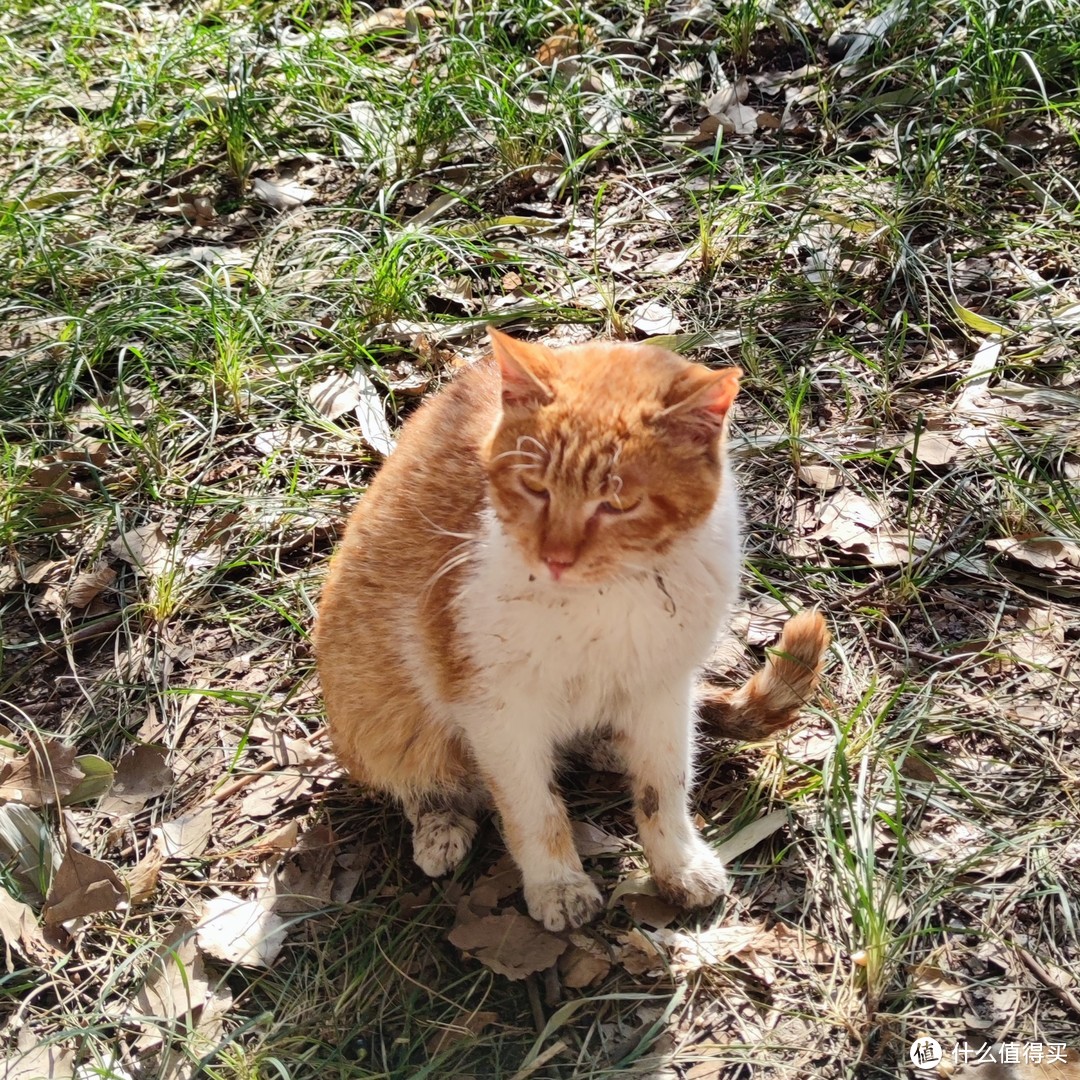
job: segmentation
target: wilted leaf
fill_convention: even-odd
[[[844,475],[841,469],[831,465],[805,465],[799,467],[798,472],[799,479],[804,483],[823,491],[831,491],[844,485]]]
[[[635,922],[657,929],[666,927],[678,917],[680,910],[659,896],[640,893],[628,893],[621,897],[622,903]]]
[[[784,810],[777,810],[769,813],[742,828],[714,849],[717,856],[725,863],[732,861],[766,839],[788,823],[788,813]]]
[[[916,995],[929,998],[942,1004],[953,1005],[961,1004],[964,997],[964,987],[953,979],[950,974],[944,971],[928,959],[911,970],[911,988]]]
[[[115,570],[105,564],[93,569],[82,571],[66,591],[66,602],[71,609],[80,610],[86,607],[106,589],[113,585],[117,576]]]
[[[550,967],[567,948],[569,942],[547,931],[531,919],[515,911],[487,916],[455,926],[448,935],[451,942],[496,972],[514,981]]]
[[[127,898],[127,890],[111,866],[107,863],[79,852],[69,845],[50,887],[43,910],[44,921],[49,925],[56,925],[72,919],[96,913],[116,910],[120,903]]]
[[[252,183],[252,194],[258,199],[275,210],[282,212],[296,208],[311,200],[316,193],[312,190],[304,188],[294,183],[286,182],[275,183],[261,178],[253,178]]]
[[[429,1055],[434,1056],[461,1042],[470,1040],[481,1033],[489,1026],[499,1021],[499,1015],[492,1011],[483,1011],[471,1012],[463,1011],[458,1018],[448,1024],[442,1025],[426,1040],[425,1046]]]
[[[590,26],[569,25],[561,28],[546,39],[537,50],[536,59],[541,65],[548,66],[556,62],[577,56],[596,44],[598,37],[596,29]]]
[[[575,989],[587,987],[601,982],[610,972],[611,962],[608,948],[592,937],[584,933],[574,932],[570,934],[571,946],[558,960],[559,971],[564,986]]]
[[[954,312],[963,323],[980,334],[994,334],[1007,336],[1013,333],[1008,326],[985,317],[966,307],[953,297],[950,302]]]
[[[151,745],[139,745],[128,751],[119,761],[111,789],[98,808],[105,813],[116,815],[135,814],[151,799],[165,792],[172,783],[173,773],[165,761],[165,752],[163,748]]]
[[[651,336],[675,334],[681,330],[681,322],[671,308],[654,301],[644,303],[634,308],[630,315],[630,321],[632,326],[641,333]]]
[[[407,9],[396,7],[386,7],[371,13],[354,26],[354,34],[360,36],[381,33],[405,32],[416,33],[421,26],[429,26],[434,21],[435,13],[434,9],[428,6],[420,6]]]
[[[384,456],[389,455],[394,445],[394,434],[386,418],[384,402],[376,387],[359,366],[353,372],[353,378],[359,389],[359,399],[355,407],[355,411],[364,440],[373,450]]]
[[[917,436],[911,434],[904,444],[904,451],[909,457],[928,467],[939,467],[950,463],[958,454],[960,448],[945,435],[928,432],[924,432]]]
[[[205,807],[175,819],[153,829],[151,833],[157,837],[161,849],[167,858],[193,858],[202,854],[206,849],[213,823],[213,811],[211,807]]]
[[[6,1056],[3,1065],[3,1080],[69,1080],[73,1075],[75,1056],[74,1050],[58,1046],[41,1044],[25,1050],[13,1051]]]
[[[330,420],[335,420],[342,415],[354,409],[360,401],[360,387],[352,377],[342,372],[335,372],[310,387],[308,391],[308,397],[313,406],[325,417]]]
[[[301,835],[294,850],[288,853],[275,873],[266,895],[272,899],[273,909],[284,916],[313,911],[325,906],[330,902],[332,890],[332,877],[336,864],[336,842],[332,832],[327,826],[315,826]]]
[[[573,821],[571,827],[575,846],[579,854],[583,857],[590,857],[605,854],[619,853],[625,849],[625,844],[621,839],[606,832],[586,822],[580,821]]]
[[[270,909],[267,902],[261,899],[245,900],[233,894],[224,894],[208,901],[197,927],[197,942],[206,954],[224,961],[254,967],[269,967],[283,947],[286,933],[284,921]]]
[[[110,549],[114,555],[133,566],[136,571],[142,575],[152,577],[160,575],[175,565],[175,556],[169,540],[160,523],[150,523],[127,531],[111,542]]]
[[[6,968],[9,973],[15,970],[11,954],[12,947],[18,949],[27,960],[38,963],[50,952],[42,935],[35,912],[29,905],[13,898],[4,888],[0,887],[0,935],[4,943]]]
[[[180,924],[162,942],[153,955],[143,984],[136,996],[136,1003],[143,1014],[155,1019],[155,1025],[181,1019],[190,1027],[193,1012],[204,1004],[209,988],[193,930],[189,925]]]
[[[1033,567],[1038,570],[1050,570],[1063,571],[1080,569],[1080,544],[1072,541],[1046,537],[1031,537],[1029,538],[1001,538],[986,541],[986,546],[992,550],[1004,553],[1011,559]]]
[[[61,801],[62,805],[71,805],[98,798],[108,792],[113,783],[114,773],[113,767],[109,762],[97,755],[82,755],[75,758],[75,765],[83,772],[83,779]]]
[[[161,870],[165,862],[165,855],[156,847],[150,849],[144,857],[130,870],[125,873],[130,903],[133,905],[148,902],[155,894]]]
[[[18,757],[0,746],[0,798],[19,802],[34,807],[52,804],[68,796],[83,779],[83,774],[76,764],[76,750],[55,739],[31,741],[29,751]]]

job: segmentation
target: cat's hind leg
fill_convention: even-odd
[[[413,857],[417,865],[430,877],[439,877],[453,871],[467,855],[477,831],[485,800],[479,792],[462,789],[457,791],[437,792],[408,796],[403,799],[403,809],[413,828]]]

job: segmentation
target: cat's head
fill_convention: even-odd
[[[660,348],[641,344],[597,342],[555,350],[489,331],[501,380],[501,407],[497,421],[483,451],[491,501],[505,532],[517,542],[537,573],[569,583],[601,582],[629,573],[648,571],[676,539],[702,523],[714,506],[725,470],[723,446],[726,416],[737,393],[741,372],[737,367],[714,371]]]

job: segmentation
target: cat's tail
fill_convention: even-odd
[[[703,688],[699,696],[699,711],[707,731],[718,736],[746,741],[761,739],[794,722],[801,708],[816,691],[831,637],[824,618],[819,611],[804,611],[795,615],[785,624],[779,641],[769,652],[765,665],[738,689]]]

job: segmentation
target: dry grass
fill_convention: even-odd
[[[945,1045],[1080,1044],[1077,703],[1080,698],[1080,448],[1075,335],[1079,326],[1076,3],[917,3],[875,42],[819,8],[611,6],[563,11],[535,0],[388,14],[324,5],[17,3],[0,16],[0,249],[7,272],[0,296],[1,755],[47,760],[44,781],[5,786],[0,837],[1,1032],[12,1077],[388,1077],[897,1077],[917,1034]],[[715,665],[723,674],[755,667],[787,604],[822,604],[836,635],[824,699],[779,743],[707,748],[697,798],[707,837],[721,843],[770,813],[776,829],[733,859],[734,895],[720,910],[672,922],[688,939],[655,934],[666,913],[629,893],[577,944],[612,962],[586,989],[563,966],[513,983],[460,953],[446,936],[503,846],[490,826],[455,880],[427,883],[412,865],[401,815],[343,784],[326,761],[307,633],[332,542],[391,428],[460,364],[479,355],[486,321],[560,340],[663,335],[701,361],[739,361],[749,374],[734,430],[748,519],[746,605]],[[277,904],[288,936],[269,969],[229,963],[190,935],[208,899],[257,896],[267,885],[310,899]],[[591,865],[610,888],[640,866],[625,795],[613,777],[572,775],[573,814],[605,831]],[[115,899],[62,926],[44,925],[63,852],[86,850],[119,876]],[[80,786],[64,746],[119,768],[132,803]],[[751,943],[695,968],[686,943],[742,925]],[[343,390],[325,379],[357,372],[362,405],[332,416]],[[122,760],[138,746],[161,747],[133,771]]]

